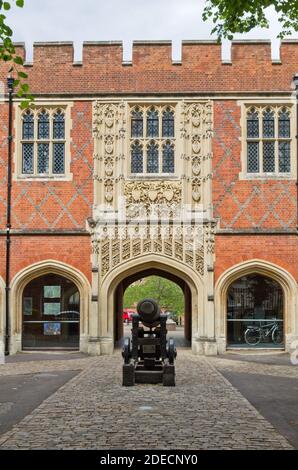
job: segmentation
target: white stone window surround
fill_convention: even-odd
[[[34,174],[23,173],[23,164],[22,145],[27,141],[23,139],[23,116],[28,110],[21,109],[20,104],[15,102],[14,107],[15,117],[14,124],[15,129],[14,166],[13,180],[20,181],[71,181],[73,176],[70,170],[71,158],[71,153],[70,148],[72,139],[71,134],[72,125],[71,110],[74,102],[56,101],[37,101],[30,108],[34,115],[34,139],[30,142],[34,143]],[[65,147],[64,152],[64,173],[60,173],[37,174],[37,142],[50,142],[50,149],[54,142],[63,143]],[[53,126],[51,121],[50,128],[50,135],[49,139],[38,139],[38,116],[43,110],[49,113],[51,117],[60,109],[64,115],[65,131],[65,135],[64,139],[58,140],[52,138],[53,136],[52,132]],[[52,148],[50,151],[50,160],[52,153]]]
[[[260,100],[255,99],[236,102],[241,108],[241,114],[240,123],[241,135],[239,139],[241,143],[241,171],[239,174],[239,180],[296,180],[297,155],[296,142],[296,101],[292,98],[279,100],[274,97]],[[251,108],[256,108],[259,112],[259,138],[255,139],[260,143],[259,172],[247,172],[248,155],[247,142],[254,140],[247,137],[247,113]],[[290,113],[290,138],[285,140],[290,141],[290,172],[278,172],[278,142],[286,139],[278,137],[278,113],[282,108],[287,108]],[[265,141],[275,141],[275,172],[263,172],[263,162],[262,143]],[[263,138],[262,114],[267,108],[271,108],[274,112],[275,128],[274,138]]]

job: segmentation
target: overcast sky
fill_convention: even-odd
[[[204,23],[201,18],[204,2],[203,0],[25,0],[25,7],[21,9],[14,7],[7,15],[14,31],[14,41],[26,41],[27,60],[32,60],[32,43],[40,41],[73,41],[75,45],[75,60],[81,60],[82,41],[111,40],[123,40],[124,46],[124,60],[131,60],[131,40],[150,39],[169,39],[173,41],[173,59],[179,59],[181,39],[210,39],[211,23]],[[256,29],[247,35],[243,36],[236,36],[236,38],[275,38],[279,30],[278,24],[273,10],[269,10],[270,26],[269,30]],[[278,49],[278,41],[274,41],[273,48],[273,56],[277,59]],[[225,44],[224,57],[228,55],[228,46]],[[298,38],[298,34],[291,36]]]

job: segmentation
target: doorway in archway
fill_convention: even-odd
[[[238,347],[253,348],[284,348],[284,304],[283,291],[281,285],[276,281],[266,276],[254,273],[243,276],[237,279],[229,286],[227,294],[227,344],[228,348]]]
[[[191,329],[192,305],[191,292],[187,283],[179,277],[165,271],[158,269],[148,269],[132,275],[126,278],[120,282],[115,290],[114,307],[114,338],[115,346],[121,346],[123,341],[123,336],[130,336],[131,322],[131,314],[136,311],[136,306],[138,301],[145,297],[150,297],[157,300],[163,312],[167,312],[169,316],[167,324],[168,336],[174,337],[177,346],[184,347],[191,347]]]
[[[78,288],[72,281],[60,275],[50,273],[35,278],[26,285],[23,292],[22,301],[22,349],[79,349],[80,325],[80,296]]]

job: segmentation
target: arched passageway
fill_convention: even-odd
[[[164,270],[156,268],[150,268],[131,275],[120,281],[115,290],[114,299],[114,339],[115,345],[120,345],[124,334],[123,309],[123,301],[126,289],[132,284],[139,280],[154,276],[160,277],[171,281],[181,288],[181,294],[184,298],[183,321],[183,328],[178,327],[173,332],[169,332],[172,336],[176,337],[177,341],[180,346],[191,346],[191,334],[192,328],[191,329],[192,318],[192,304],[191,291],[187,283],[179,277]],[[137,298],[136,301],[141,300],[141,298]]]
[[[187,337],[191,338],[191,346],[194,352],[199,352],[205,347],[205,343],[208,341],[206,348],[209,347],[208,337],[215,334],[213,328],[214,324],[212,311],[209,312],[208,321],[204,321],[204,308],[206,304],[205,299],[203,278],[196,272],[187,266],[176,260],[155,254],[149,254],[141,257],[126,261],[109,272],[104,278],[100,284],[99,289],[99,305],[101,306],[100,313],[98,317],[98,323],[94,322],[91,326],[93,332],[99,331],[100,341],[99,346],[99,354],[109,354],[113,351],[115,343],[115,338],[121,337],[120,325],[115,323],[116,316],[115,311],[122,311],[122,306],[121,301],[126,286],[135,280],[139,279],[147,275],[155,274],[163,276],[175,282],[185,290],[186,308],[188,318]],[[215,346],[214,335],[212,341],[211,347]],[[98,351],[93,348],[92,353],[98,353]],[[200,341],[199,335],[203,337],[203,342]]]

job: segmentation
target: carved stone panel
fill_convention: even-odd
[[[188,203],[192,202],[194,205],[199,204],[209,205],[211,201],[211,185],[207,190],[203,187],[203,183],[208,182],[211,178],[211,148],[212,126],[212,106],[211,102],[203,102],[190,103],[184,102],[182,107],[181,118],[181,136],[183,140],[183,157],[185,164],[186,189],[185,194]]]
[[[204,271],[204,250],[203,241],[201,246],[195,246],[191,243],[186,243],[183,234],[179,238],[173,233],[174,228],[170,226],[167,239],[163,237],[161,231],[161,227],[156,227],[155,234],[150,233],[150,229],[147,227],[144,232],[136,232],[133,237],[127,228],[126,238],[121,239],[119,236],[119,227],[113,227],[113,232],[107,230],[105,236],[93,241],[93,253],[99,254],[100,273],[103,278],[112,268],[125,261],[147,254],[160,254],[166,257],[171,257],[190,267],[202,275]]]
[[[123,157],[123,132],[126,126],[125,119],[125,106],[123,102],[115,103],[103,103],[96,101],[93,108],[93,131],[95,140],[94,167],[94,178],[96,187],[95,196],[95,203],[100,204],[115,204],[115,185],[121,178],[121,168],[119,164]]]

